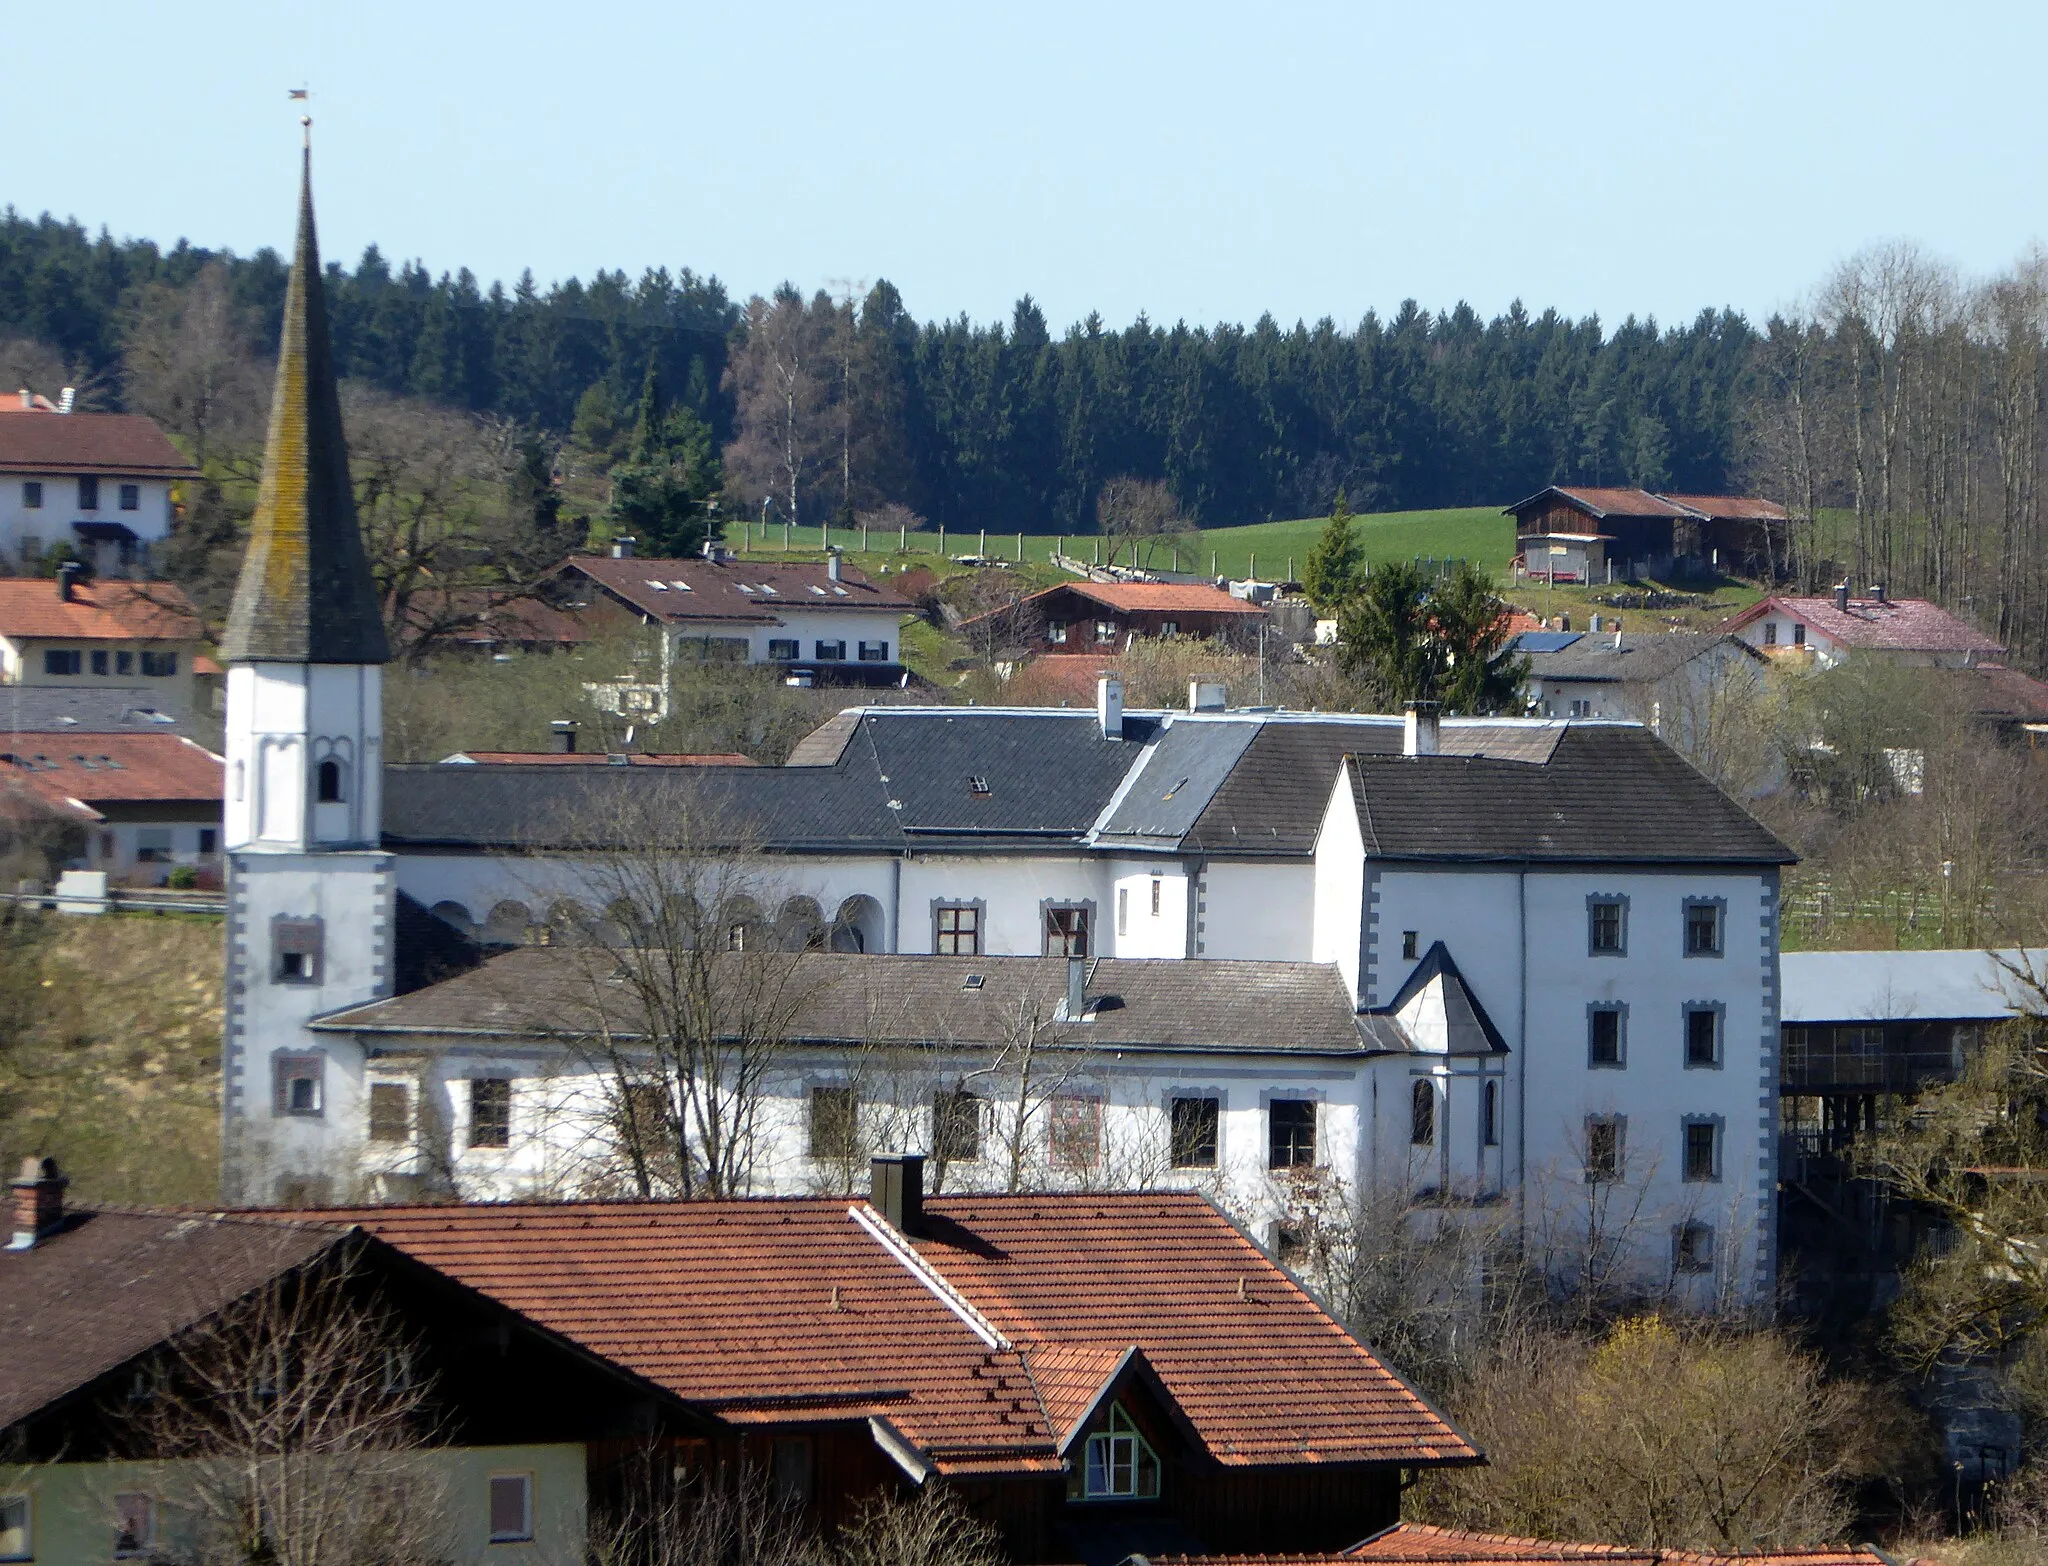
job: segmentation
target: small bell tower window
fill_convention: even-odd
[[[341,761],[332,756],[319,761],[316,778],[316,798],[319,803],[339,803],[345,800],[345,770]]]

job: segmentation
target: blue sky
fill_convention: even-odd
[[[999,317],[1029,291],[1057,328],[1095,309],[1108,321],[1356,318],[1408,298],[1494,313],[1510,303],[1669,320],[1725,303],[1759,316],[1796,298],[1860,244],[1910,236],[1974,274],[1999,269],[2047,230],[2037,64],[2048,50],[2048,6],[1779,0],[1387,4],[922,3],[701,5],[252,0],[7,6],[7,53],[48,91],[14,99],[0,153],[0,202],[133,234],[248,249],[288,244],[297,133],[288,87],[311,85],[324,250],[349,262],[372,239],[390,256],[511,279],[663,264],[718,274],[734,293],[889,277],[917,316]]]

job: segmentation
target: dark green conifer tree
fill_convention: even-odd
[[[1363,586],[1364,555],[1344,488],[1338,489],[1331,514],[1306,561],[1302,577],[1303,588],[1317,610],[1324,615],[1335,615]]]

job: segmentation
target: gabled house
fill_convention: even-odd
[[[1185,637],[1220,639],[1241,644],[1266,622],[1266,609],[1205,583],[1102,582],[1090,581],[1064,582],[962,622],[958,630],[971,640],[986,640],[1011,657],[1044,654],[1112,654],[1126,649],[1134,639]]]
[[[194,1358],[247,1382],[250,1398],[276,1398],[278,1389],[252,1372],[268,1352],[347,1353],[330,1346],[344,1327],[379,1321],[389,1333],[362,1365],[302,1363],[287,1370],[336,1388],[318,1438],[252,1436],[229,1452],[283,1469],[315,1490],[322,1466],[372,1461],[376,1483],[411,1477],[432,1495],[443,1559],[546,1563],[583,1559],[590,1478],[627,1452],[703,1440],[714,1424],[661,1388],[339,1217],[292,1214],[289,1218],[65,1206],[63,1178],[52,1161],[28,1159],[12,1187],[11,1241],[0,1249],[0,1337],[9,1347],[9,1370],[0,1382],[0,1559],[52,1564],[184,1558],[203,1524],[205,1491],[217,1483],[187,1451],[202,1425],[184,1431],[159,1400],[214,1394],[219,1382],[181,1383]],[[367,1451],[355,1442],[390,1438],[389,1428],[350,1420],[349,1405],[379,1395],[417,1386],[426,1389],[405,1417],[420,1447],[401,1458]],[[314,1515],[325,1527],[362,1526],[371,1496],[347,1496]]]
[[[684,1482],[744,1467],[801,1521],[829,1532],[874,1501],[943,1487],[996,1528],[1011,1559],[1110,1565],[1130,1554],[1273,1548],[1330,1550],[1398,1520],[1401,1489],[1415,1469],[1479,1463],[1481,1453],[1201,1196],[1167,1193],[926,1197],[920,1158],[877,1159],[869,1198],[557,1203],[311,1210],[285,1214],[65,1211],[56,1169],[31,1161],[17,1182],[14,1244],[0,1253],[0,1324],[17,1362],[0,1387],[0,1541],[15,1529],[15,1558],[60,1562],[105,1559],[125,1528],[139,1558],[183,1544],[185,1469],[146,1442],[133,1410],[178,1342],[269,1291],[316,1288],[336,1276],[395,1323],[393,1373],[432,1389],[433,1435],[415,1461],[439,1482],[450,1559],[581,1560],[585,1519],[637,1457]]]
[[[871,1198],[379,1208],[315,1216],[350,1225],[717,1419],[730,1443],[748,1442],[827,1525],[845,1520],[865,1496],[944,1484],[999,1527],[1014,1560],[1110,1564],[1137,1550],[1328,1549],[1397,1521],[1403,1470],[1480,1462],[1480,1453],[1203,1197],[1183,1192],[926,1196],[921,1158],[876,1159]]]
[[[192,866],[208,879],[218,876],[223,803],[223,757],[174,732],[100,733],[0,731],[0,785],[17,806],[40,807],[50,820],[71,830],[62,839],[71,846],[58,857],[70,868],[99,871],[128,884],[161,885],[174,866]]]
[[[770,562],[740,558],[719,546],[708,546],[703,557],[677,560],[639,557],[627,552],[607,557],[573,556],[542,586],[541,598],[554,609],[581,617],[607,606],[661,632],[660,669],[620,683],[614,709],[657,716],[665,710],[667,669],[676,662],[728,662],[776,666],[792,676],[827,684],[896,685],[904,678],[900,623],[914,606],[844,565],[837,550],[824,563]]]
[[[1880,585],[1867,597],[1855,597],[1845,583],[1826,596],[1771,595],[1725,622],[1722,629],[1770,657],[1806,660],[1821,668],[1833,667],[1851,657],[1867,657],[1907,667],[1963,669],[2001,660],[2006,650],[1993,638],[1925,599],[1895,599]]]
[[[1766,666],[1762,655],[1734,636],[1710,632],[1628,632],[1618,629],[1581,632],[1531,631],[1518,636],[1510,649],[1529,660],[1524,692],[1531,714],[1550,717],[1623,719],[1642,723],[1682,748],[1704,726],[1715,698],[1743,671],[1759,671]]]
[[[1756,497],[1659,494],[1635,487],[1551,486],[1505,509],[1516,522],[1516,573],[1525,579],[1588,583],[1760,567],[1770,558],[1769,530],[1786,522],[1789,514],[1778,504]]]
[[[174,712],[209,711],[221,668],[204,654],[205,629],[188,596],[174,583],[88,577],[73,566],[50,578],[0,578],[0,684],[104,688],[138,688]]]
[[[65,547],[104,575],[146,569],[151,546],[166,538],[176,519],[175,489],[199,474],[150,419],[140,415],[61,411],[24,391],[15,402],[0,402],[0,558],[32,575],[51,551]]]

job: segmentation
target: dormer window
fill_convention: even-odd
[[[1112,1405],[1105,1427],[1088,1438],[1085,1451],[1083,1493],[1086,1499],[1156,1499],[1160,1493],[1160,1464],[1156,1453],[1120,1403]]]

